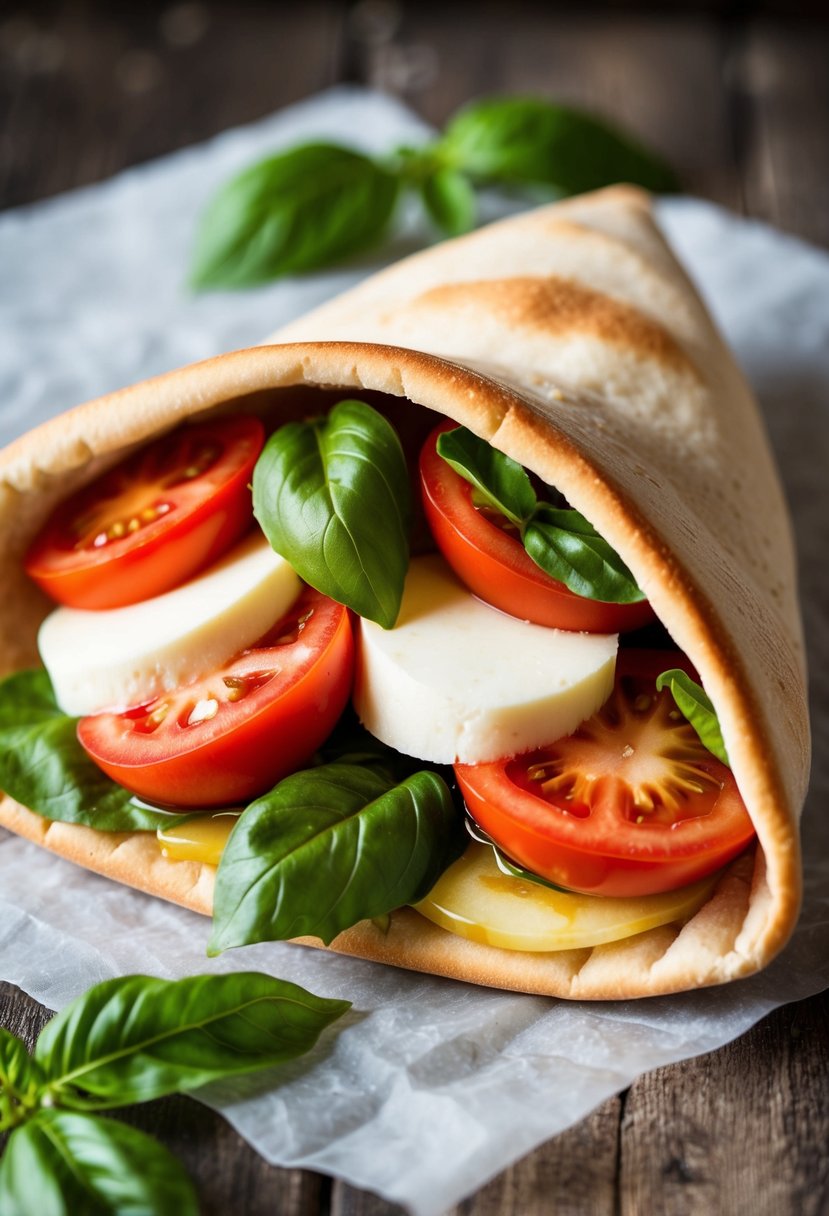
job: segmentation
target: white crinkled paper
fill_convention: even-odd
[[[171,977],[200,972],[258,968],[354,1003],[352,1013],[309,1056],[281,1070],[278,1088],[263,1093],[261,1079],[209,1091],[209,1099],[269,1162],[329,1172],[431,1216],[451,1205],[539,1143],[577,1121],[641,1072],[722,1046],[775,1007],[829,987],[829,843],[826,672],[829,668],[829,566],[824,553],[829,506],[829,257],[797,241],[693,199],[662,202],[659,216],[739,356],[764,407],[795,517],[811,665],[819,682],[815,707],[816,763],[804,824],[806,896],[802,919],[790,947],[765,973],[720,989],[622,1003],[576,1004],[492,991],[282,944],[252,947],[211,961],[206,959],[207,921],[83,871],[0,830],[0,975],[56,1009],[100,979],[135,971]],[[228,175],[278,146],[313,136],[339,138],[381,151],[425,134],[421,122],[389,98],[359,90],[336,90],[262,122],[66,197],[0,216],[0,443],[79,401],[200,357],[249,344],[373,270],[379,259],[251,292],[194,297],[183,287],[196,215],[207,198]],[[400,256],[419,235],[411,216],[386,257]]]

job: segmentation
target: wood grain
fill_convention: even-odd
[[[338,80],[343,6],[323,0],[308,0],[298,5],[264,5],[251,0],[190,3],[111,5],[100,0],[66,0],[62,3],[0,7],[0,208],[16,205],[105,178],[125,167],[207,138],[229,127],[250,122]]]
[[[399,3],[394,0],[313,1],[293,6],[229,0],[112,5],[100,0],[54,0],[0,9],[0,206],[12,206],[100,179],[127,166],[256,118],[340,79],[368,81],[398,94],[438,125],[469,97],[494,92],[535,92],[610,114],[668,157],[690,190],[829,246],[829,27],[812,3],[796,6],[813,17],[792,21],[790,4],[706,4],[698,9],[636,10],[620,3],[599,9],[530,3]],[[716,1053],[649,1073],[578,1125],[507,1170],[447,1216],[710,1216],[826,1216],[829,1202],[829,993],[777,1011],[743,1038]],[[402,1208],[310,1172],[272,1169],[217,1115],[189,1099],[171,1099],[126,1111],[124,1118],[161,1137],[198,1181],[203,1213],[296,1216],[400,1216]],[[49,1014],[14,988],[0,983],[0,1023],[31,1042]]]
[[[713,1213],[753,1216],[819,1216],[829,1211],[829,1035],[829,994],[824,993],[808,1001],[780,1009],[746,1035],[718,1052],[640,1077],[629,1092],[621,1132],[620,1212],[628,1216],[667,1211],[678,1216],[709,1216]]]
[[[826,23],[780,23],[757,19],[749,24],[730,62],[729,87],[742,98],[747,125],[737,146],[746,212],[824,246],[829,246],[829,113],[829,28]]]

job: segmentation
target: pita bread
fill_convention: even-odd
[[[565,997],[598,999],[651,995],[726,981],[758,970],[785,944],[797,917],[801,884],[797,825],[807,783],[809,754],[804,658],[790,524],[768,444],[749,390],[702,304],[655,226],[646,195],[622,186],[510,219],[406,259],[280,332],[269,345],[203,362],[105,397],[63,415],[12,444],[0,458],[0,564],[5,590],[0,610],[0,665],[5,671],[36,662],[35,632],[49,605],[21,574],[20,557],[55,503],[133,447],[191,417],[241,408],[288,419],[347,390],[381,405],[413,444],[435,423],[433,410],[456,419],[560,489],[622,555],[674,640],[694,663],[717,710],[734,774],[756,828],[759,844],[727,869],[706,905],[688,922],[591,949],[531,956],[483,946],[451,936],[406,909],[394,914],[387,934],[366,922],[340,935],[333,948],[367,958],[495,986]],[[151,835],[119,836],[46,821],[5,798],[0,805],[0,823],[97,872],[207,914],[213,874],[207,866],[163,861]]]

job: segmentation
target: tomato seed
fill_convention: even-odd
[[[196,725],[212,719],[218,711],[219,707],[218,701],[212,698],[206,698],[197,702],[189,713],[186,724],[189,726]]]

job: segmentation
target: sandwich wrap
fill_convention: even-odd
[[[275,334],[268,345],[224,355],[144,382],[70,411],[16,441],[0,456],[0,666],[4,673],[37,664],[36,630],[51,606],[21,570],[25,549],[57,503],[126,454],[188,419],[244,409],[281,421],[319,411],[322,402],[357,393],[386,411],[413,452],[442,413],[478,434],[561,491],[623,558],[675,643],[694,664],[716,710],[734,776],[757,831],[757,844],[725,869],[706,904],[688,921],[589,949],[529,954],[486,946],[449,934],[406,908],[393,913],[388,929],[364,921],[334,939],[333,950],[496,987],[581,999],[626,998],[694,988],[747,975],[764,966],[787,941],[797,917],[801,891],[798,822],[808,779],[809,741],[803,646],[790,524],[768,443],[751,393],[701,302],[654,224],[647,195],[621,186],[513,218],[406,259]],[[0,803],[0,824],[100,874],[209,914],[214,872],[210,866],[162,858],[154,835],[108,833],[43,819],[5,796]]]

